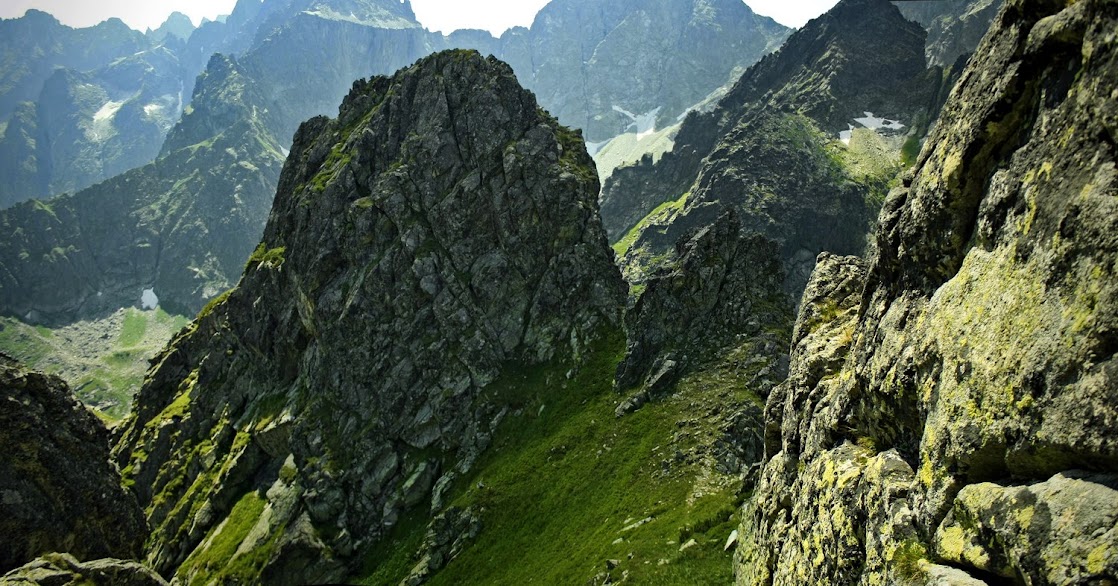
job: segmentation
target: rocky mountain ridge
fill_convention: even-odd
[[[77,191],[152,161],[160,151],[166,133],[178,120],[184,108],[183,72],[176,53],[162,46],[120,58],[105,66],[88,72],[65,68],[57,69],[44,83],[34,103],[22,103],[8,122],[0,139],[0,175],[8,180],[0,188],[0,208],[23,201]]]
[[[727,207],[736,210],[746,230],[766,235],[781,245],[786,274],[786,292],[797,298],[821,250],[859,253],[865,248],[867,234],[890,182],[901,169],[900,151],[909,127],[929,118],[944,83],[940,70],[924,68],[925,31],[905,18],[889,2],[873,0],[845,0],[795,33],[781,49],[749,69],[711,112],[690,114],[679,130],[673,150],[654,163],[651,159],[614,171],[603,191],[603,219],[612,240],[621,240],[622,264],[629,280],[639,283],[650,267],[666,256],[683,233],[712,223]],[[839,143],[840,131],[850,128],[868,111],[885,121],[902,121],[900,136],[892,139],[866,128],[851,132],[846,145]]]
[[[65,323],[80,315],[97,316],[123,307],[138,305],[145,290],[156,290],[160,302],[173,313],[192,314],[209,300],[231,286],[259,238],[283,158],[281,147],[271,135],[268,113],[253,106],[261,100],[259,89],[236,61],[216,56],[196,90],[192,113],[185,116],[168,141],[172,149],[155,162],[73,195],[42,202],[33,200],[0,213],[0,223],[6,227],[0,238],[0,305],[3,311],[34,323]]]
[[[224,23],[204,23],[178,51],[182,70],[189,74],[200,51],[222,48],[238,53],[239,78],[254,88],[252,100],[226,106],[227,112],[214,110],[214,102],[186,104],[182,122],[171,129],[158,156],[164,158],[189,146],[222,143],[239,155],[218,164],[224,150],[207,149],[206,165],[195,168],[162,159],[110,182],[48,204],[28,204],[1,214],[3,224],[20,229],[0,253],[0,264],[8,268],[9,278],[0,285],[0,311],[35,321],[55,322],[96,316],[96,312],[118,303],[133,304],[135,288],[153,288],[170,310],[191,316],[232,283],[234,272],[226,259],[245,259],[265,220],[266,206],[256,205],[276,186],[274,151],[281,151],[302,120],[332,111],[355,78],[392,72],[437,49],[470,40],[429,33],[416,23],[409,4],[371,0],[347,4],[338,0],[307,2],[242,0]],[[143,206],[146,221],[160,224],[159,233],[202,224],[211,238],[192,242],[182,261],[149,256],[155,247],[151,237],[135,238],[132,247],[104,240],[88,228],[95,223],[135,224],[130,214]],[[752,39],[746,52],[726,57],[713,50],[703,54],[720,62],[704,80],[716,86],[737,59],[753,59],[758,47],[772,45],[772,27],[752,17],[734,21],[741,36]],[[216,207],[229,211],[236,222],[217,222],[194,215],[211,207],[185,202],[163,209],[170,202],[196,192],[212,197],[223,191],[227,199]],[[40,129],[32,116],[25,126],[11,123],[13,164],[35,159],[23,146],[34,143]],[[41,234],[44,224],[35,219],[35,209],[57,209],[58,229]],[[628,26],[653,26],[638,9],[618,0],[617,13],[635,18]],[[238,122],[255,128],[238,142],[224,129],[234,123],[231,112],[242,113]],[[714,24],[700,18],[687,25],[695,36]],[[107,205],[98,199],[107,193],[119,193],[124,205]],[[699,10],[686,2],[672,1],[674,12]],[[529,50],[514,44],[501,50],[511,55]],[[542,33],[535,38],[541,43],[565,44]],[[109,265],[132,268],[123,272],[92,269]],[[211,85],[223,75],[217,71],[202,76]],[[97,263],[70,258],[74,255],[96,255]],[[160,183],[125,178],[160,176]],[[39,262],[45,257],[71,259],[63,262]],[[607,60],[594,70],[606,76]],[[78,116],[70,128],[80,127],[85,114]],[[361,18],[340,18],[349,13],[367,15]],[[243,157],[252,168],[235,166]],[[630,105],[619,97],[605,100]],[[212,175],[206,168],[226,169]],[[511,62],[531,62],[516,56]]]
[[[259,194],[280,155],[274,130],[313,99],[280,108],[252,71],[279,66],[258,55],[213,58],[160,161],[106,186],[136,221],[111,240],[140,266],[118,265],[104,290],[85,289],[79,308],[35,277],[38,255],[74,274],[121,255],[85,248],[93,231],[59,236],[83,199],[17,207],[50,230],[10,232],[27,257],[3,266],[12,289],[31,283],[59,316],[116,304],[153,279],[190,273],[191,297],[167,296],[167,303],[198,304],[240,273],[156,359],[130,419],[118,430],[111,458],[123,469],[124,491],[103,449],[105,430],[53,380],[0,360],[0,389],[10,394],[0,446],[11,487],[0,491],[10,535],[31,535],[1,583],[164,582],[137,561],[85,558],[138,555],[176,583],[445,583],[549,581],[690,583],[729,581],[731,550],[740,584],[1105,584],[1118,580],[1118,398],[1115,394],[1116,135],[1118,131],[1118,5],[1112,0],[1008,0],[973,61],[957,75],[922,66],[930,45],[884,1],[848,0],[790,40],[803,64],[778,53],[749,71],[712,113],[691,115],[681,132],[686,146],[642,184],[660,190],[658,179],[686,181],[696,159],[701,172],[680,198],[662,202],[629,243],[668,251],[636,288],[630,309],[599,218],[597,180],[582,138],[545,112],[508,65],[469,51],[440,51],[392,75],[353,82],[336,118],[314,117],[300,126],[278,182],[267,226],[248,261],[172,257],[226,218],[250,226],[217,192],[201,225],[185,196],[169,217],[129,191],[180,194],[210,182],[178,183],[185,170],[208,166],[241,173],[222,185],[240,197]],[[900,107],[933,112],[957,76],[956,86],[912,169],[890,182],[903,137],[856,128],[840,143],[843,105],[873,98],[877,119]],[[868,260],[828,253],[788,255],[788,241],[847,244],[881,204]],[[316,26],[269,30],[271,38],[321,38],[330,32],[367,33],[321,4],[306,5]],[[792,332],[787,272],[813,266]],[[870,80],[852,59],[868,46],[897,46]],[[45,487],[67,493],[48,504],[21,508]],[[355,20],[397,23],[397,13],[351,11]],[[399,26],[383,38],[417,38],[412,26]],[[349,65],[318,78],[327,86]],[[893,187],[883,204],[866,198]]]
[[[44,197],[82,188],[150,161],[156,154],[165,132],[177,120],[182,107],[179,64],[173,52],[156,45],[115,18],[93,27],[76,29],[60,24],[52,15],[31,9],[20,19],[0,20],[0,130],[0,175],[6,179],[0,186],[0,208],[34,197]]]

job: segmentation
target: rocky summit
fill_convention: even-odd
[[[430,506],[433,488],[454,471],[467,472],[489,444],[502,406],[484,391],[508,363],[535,364],[554,359],[576,360],[596,337],[619,324],[625,291],[597,216],[598,181],[579,134],[558,125],[517,82],[509,66],[466,50],[439,53],[393,75],[355,83],[336,119],[315,118],[301,126],[283,171],[268,227],[238,286],[219,298],[157,358],[114,452],[128,483],[133,483],[153,529],[148,558],[159,571],[194,583],[257,575],[270,585],[338,580],[354,570],[353,557],[378,541],[408,510]]]
[[[1117,3],[1103,0],[1064,1],[1010,0],[962,76],[914,170],[887,199],[876,234],[877,254],[867,263],[843,257],[823,256],[805,295],[793,342],[791,377],[769,396],[766,423],[766,459],[755,496],[746,505],[738,575],[739,584],[1109,584],[1118,576],[1118,403],[1114,333],[1118,318],[1115,289],[1116,221],[1115,137],[1118,133]]]
[[[6,355],[0,355],[0,488],[0,572],[5,572],[50,552],[67,552],[84,560],[108,557],[131,558],[139,556],[147,533],[145,520],[134,496],[121,486],[119,473],[109,460],[109,432],[99,420],[73,397],[65,384],[58,378],[27,370]]]
[[[863,254],[872,225],[890,182],[901,168],[900,148],[907,139],[918,145],[917,126],[933,112],[942,75],[925,67],[925,31],[884,0],[844,0],[793,34],[781,49],[750,68],[709,113],[690,113],[680,128],[673,150],[654,162],[651,157],[615,171],[603,189],[602,218],[617,248],[627,279],[639,284],[663,258],[671,256],[676,241],[689,232],[711,224],[728,208],[736,211],[745,231],[759,233],[779,243],[786,274],[785,291],[797,299],[820,251]],[[855,121],[870,115],[889,120],[898,131],[880,133]],[[839,140],[845,130],[848,134],[845,144]]]

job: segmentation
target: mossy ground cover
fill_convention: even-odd
[[[612,248],[619,257],[627,254],[640,236],[643,231],[653,225],[668,225],[676,214],[683,209],[691,193],[686,191],[679,199],[662,203],[628,231],[619,241],[613,244]]]
[[[621,563],[609,572],[615,581],[626,575],[634,583],[669,584],[729,583],[732,579],[732,553],[723,550],[727,538],[737,525],[738,493],[736,480],[718,475],[694,447],[713,442],[718,434],[704,423],[710,402],[702,394],[724,392],[708,381],[683,382],[677,395],[619,419],[613,411],[622,397],[612,390],[613,374],[623,352],[624,342],[619,335],[597,345],[579,371],[568,380],[564,366],[510,369],[491,389],[491,398],[509,405],[510,414],[497,433],[493,444],[468,477],[457,480],[450,504],[479,511],[483,528],[476,542],[436,575],[430,584],[535,584],[584,583],[607,570],[607,559]],[[422,514],[404,519],[393,536],[371,553],[363,584],[397,584],[416,563],[415,552],[426,529]],[[679,551],[692,538],[696,544]]]
[[[130,307],[102,319],[80,322],[53,329],[41,326],[32,326],[12,318],[0,318],[0,350],[19,360],[31,368],[60,376],[68,383],[79,398],[110,424],[124,417],[130,409],[132,398],[141,385],[149,365],[147,361],[160,350],[172,336],[189,322],[186,318],[166,313],[161,309],[146,312]]]
[[[272,538],[250,550],[238,555],[238,549],[258,522],[268,503],[262,494],[253,491],[245,494],[236,504],[224,522],[210,532],[202,547],[198,548],[184,563],[179,571],[179,576],[188,576],[188,584],[251,583],[259,579],[259,573],[275,546],[281,532],[277,531]]]

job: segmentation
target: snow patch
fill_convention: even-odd
[[[631,119],[633,123],[626,127],[626,132],[633,130],[637,135],[638,141],[651,135],[656,132],[656,120],[661,108],[657,107],[651,111],[638,115],[628,111],[614,104],[611,108],[616,112],[620,113]]]
[[[143,289],[141,297],[141,306],[143,310],[153,310],[157,308],[159,303],[159,300],[155,293],[153,288]]]
[[[855,121],[867,128],[874,130],[878,130],[883,128],[891,130],[900,130],[906,127],[899,121],[886,119],[874,116],[873,112],[864,112],[865,116],[861,118],[855,118]]]
[[[907,127],[898,120],[891,120],[875,116],[872,112],[864,112],[864,116],[859,118],[855,118],[854,121],[863,127],[871,130],[878,131],[883,129],[891,131],[900,131]],[[839,140],[849,146],[853,131],[857,128],[853,125],[848,125],[848,130],[839,132]]]
[[[94,114],[93,119],[94,123],[109,121],[113,118],[123,105],[124,101],[110,101],[105,104]]]
[[[107,140],[116,134],[113,125],[113,119],[125,102],[123,101],[110,101],[105,104],[94,114],[91,122],[86,126],[85,131],[86,136],[90,141],[99,143]]]

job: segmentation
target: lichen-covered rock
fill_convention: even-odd
[[[119,474],[109,459],[109,432],[99,420],[75,399],[61,379],[26,370],[6,356],[0,355],[0,534],[0,570],[6,571],[51,551],[66,551],[82,559],[139,556],[147,531],[142,512],[133,495],[121,488]]]
[[[1118,470],[1118,390],[1116,369],[1118,210],[1115,138],[1118,133],[1118,2],[1015,0],[1007,2],[955,89],[914,170],[886,202],[877,233],[877,254],[870,264],[861,293],[819,273],[834,272],[832,263],[821,263],[815,282],[832,286],[809,288],[797,328],[790,379],[769,397],[766,434],[767,458],[759,490],[746,509],[738,577],[742,584],[821,584],[968,583],[998,575],[1027,584],[1104,583],[1115,580],[1112,542],[1118,521],[1104,501],[1113,502],[1113,476]],[[846,489],[828,489],[836,475],[858,477],[889,498],[857,498]],[[888,480],[871,478],[867,461],[886,456],[900,459]],[[803,332],[821,328],[814,350],[799,355]],[[837,522],[851,518],[866,521],[863,529]],[[846,311],[818,311],[830,303]],[[819,499],[833,504],[823,512]]]
[[[619,324],[625,291],[597,216],[598,181],[579,135],[557,124],[517,82],[509,66],[469,51],[439,53],[393,75],[355,83],[336,120],[315,117],[300,128],[282,176],[268,227],[237,288],[210,307],[157,360],[115,451],[146,508],[154,529],[149,556],[156,568],[186,580],[209,582],[248,576],[272,584],[336,581],[351,571],[360,554],[384,535],[410,506],[428,508],[436,480],[450,471],[466,472],[488,445],[501,406],[483,392],[507,364],[577,359],[595,337]],[[238,550],[222,549],[221,543],[242,544]]]
[[[1069,584],[1086,583],[1101,576],[1118,576],[1118,477],[1111,475],[1092,475],[1081,472],[1060,473],[1047,481],[1025,486],[1003,486],[992,483],[968,485],[958,493],[951,511],[937,530],[934,542],[936,555],[950,564],[973,567],[986,572],[1035,584]]]
[[[100,559],[83,563],[68,554],[47,554],[0,577],[0,585],[13,586],[167,586],[168,582],[150,569],[137,562],[117,559]]]

